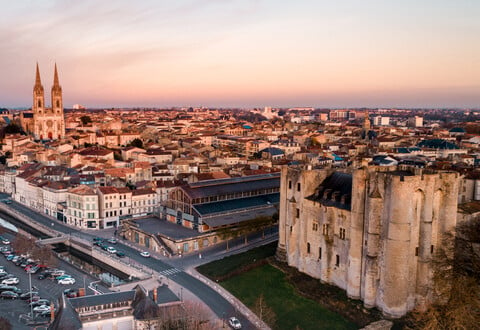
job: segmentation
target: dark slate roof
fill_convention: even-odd
[[[451,133],[464,133],[467,131],[464,128],[460,127],[456,127],[452,128],[448,131]]]
[[[113,303],[123,301],[133,301],[135,295],[135,291],[126,291],[122,292],[114,292],[97,295],[92,295],[74,298],[68,299],[74,308],[84,307],[89,306],[95,306]]]
[[[420,141],[417,145],[418,147],[422,147],[438,149],[459,149],[459,147],[452,143],[442,139],[429,139],[431,140],[426,140]]]
[[[59,307],[54,320],[48,327],[49,330],[73,330],[82,329],[82,324],[76,312],[70,302],[70,299],[66,299],[63,294],[59,301]]]
[[[271,154],[272,156],[283,155],[284,155],[284,151],[281,149],[273,147],[269,147],[260,151],[260,153],[266,152],[267,153]]]
[[[275,173],[233,178],[201,181],[189,184],[189,185],[182,187],[186,194],[192,198],[197,198],[221,195],[230,194],[241,192],[253,191],[263,189],[271,189],[280,187],[280,173]]]
[[[348,173],[336,172],[326,178],[318,187],[313,195],[307,197],[307,199],[316,201],[321,203],[326,206],[331,206],[336,207],[342,209],[351,210],[352,177],[352,175]]]
[[[150,217],[148,218],[144,218],[132,220],[133,223],[137,224],[139,228],[143,231],[154,234],[160,234],[168,237],[174,239],[181,239],[195,237],[201,235],[198,231],[191,229],[157,218]]]
[[[242,198],[231,200],[195,205],[194,207],[201,216],[222,212],[226,212],[231,211],[238,209],[244,209],[261,206],[262,205],[275,204],[279,204],[279,193],[272,193],[274,194],[263,195],[251,197]]]
[[[180,299],[171,291],[167,285],[163,285],[157,288],[157,299],[156,303],[159,305],[171,303],[180,301]],[[149,291],[149,297],[153,299],[153,291]]]
[[[161,315],[160,310],[157,304],[149,296],[145,294],[144,290],[138,284],[134,289],[135,294],[135,298],[132,305],[134,309],[133,316],[134,314],[135,319],[140,320],[151,319],[159,317]]]
[[[277,208],[273,205],[267,205],[266,207],[245,209],[238,212],[227,214],[220,214],[211,217],[203,218],[202,221],[211,227],[216,227],[226,225],[230,225],[254,219],[254,218],[262,216],[271,216],[278,212]]]

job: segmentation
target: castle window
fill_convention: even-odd
[[[346,230],[344,228],[340,228],[340,234],[339,232],[340,239],[344,240],[346,235],[345,234]]]
[[[297,183],[297,191],[301,191],[301,184],[299,183]]]
[[[313,223],[313,227],[312,230],[314,231],[318,231],[318,223]]]
[[[290,226],[290,235],[292,232],[292,226]]]
[[[336,255],[336,266],[339,266],[340,262],[340,259],[339,255]]]
[[[434,245],[431,245],[431,254],[435,253],[434,252]]]
[[[296,210],[296,218],[299,218],[300,216],[300,210],[298,207]]]
[[[307,242],[307,253],[310,254],[310,250],[311,248],[310,243]]]
[[[319,250],[319,254],[318,259],[320,260],[322,257],[322,249],[320,246]]]
[[[57,108],[61,106],[60,105],[59,100],[56,100],[56,106]]]
[[[288,182],[288,188],[291,189],[292,189],[292,182],[290,179]]]
[[[323,224],[323,235],[328,235],[328,233],[329,225],[327,224]]]
[[[38,107],[39,107],[43,106],[41,104],[41,100],[38,100]]]
[[[419,249],[417,246],[415,249],[415,256],[418,256]]]

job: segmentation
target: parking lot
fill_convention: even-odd
[[[95,294],[88,287],[90,283],[98,281],[98,279],[75,268],[64,261],[60,260],[56,268],[64,270],[66,274],[70,275],[76,280],[74,284],[64,285],[58,284],[56,280],[45,279],[41,280],[37,278],[39,273],[35,274],[31,274],[31,281],[32,287],[36,287],[40,297],[52,301],[57,306],[59,297],[62,295],[64,290],[72,288],[76,289],[85,287],[87,295]],[[26,300],[18,300],[0,299],[0,316],[6,317],[11,323],[14,329],[29,329],[18,320],[21,314],[30,313],[30,307]],[[0,253],[0,266],[5,266],[7,273],[14,275],[21,281],[15,286],[25,292],[30,291],[29,274],[20,267],[9,261]],[[2,236],[7,237],[11,240],[15,238],[10,234],[2,234]],[[0,243],[0,247],[4,245]],[[102,291],[106,291],[104,288]],[[48,317],[43,319],[48,319]]]

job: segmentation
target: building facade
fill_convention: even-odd
[[[45,95],[43,86],[41,82],[38,64],[37,63],[36,72],[36,78],[33,90],[33,107],[32,105],[33,119],[31,122],[27,120],[22,121],[26,127],[24,127],[25,130],[33,134],[36,140],[51,140],[62,139],[65,135],[65,125],[63,105],[62,89],[59,83],[57,68],[55,63],[54,82],[51,91],[51,107],[47,109],[45,102]]]
[[[370,166],[347,172],[337,172],[331,169],[307,170],[286,167],[282,169],[278,257],[286,260],[288,264],[313,277],[346,290],[348,297],[362,300],[367,308],[376,307],[389,317],[401,317],[415,307],[424,305],[431,297],[432,256],[442,240],[443,234],[454,229],[456,222],[458,187],[459,178],[458,173],[429,171],[396,167],[380,167]]]

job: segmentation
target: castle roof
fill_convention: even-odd
[[[307,197],[307,199],[319,202],[326,206],[331,206],[342,209],[351,210],[352,179],[352,174],[339,172],[335,172],[326,178],[317,188],[314,194]]]

